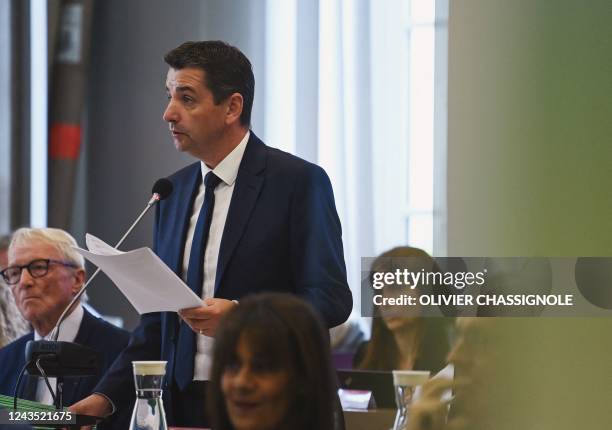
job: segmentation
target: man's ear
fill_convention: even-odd
[[[75,281],[74,285],[73,286],[73,295],[75,295],[80,291],[83,286],[85,282],[85,270],[83,269],[76,269],[74,273]]]
[[[231,124],[237,121],[240,121],[240,117],[242,113],[244,101],[242,95],[239,93],[234,93],[229,96],[227,103],[226,124]]]

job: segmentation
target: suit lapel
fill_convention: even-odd
[[[82,345],[86,345],[91,335],[92,321],[95,317],[88,312],[84,307],[83,309],[83,317],[79,329],[75,338],[73,342]]]
[[[89,313],[86,309],[83,309],[83,318],[76,336],[73,342],[82,345],[87,345],[91,344],[90,339],[92,335],[92,324],[95,317]],[[77,378],[66,378],[64,382],[63,403],[65,405],[70,405],[81,399],[77,397],[83,380],[88,379],[83,377],[79,377]]]
[[[221,242],[218,260],[215,284],[215,295],[216,295],[222,279],[234,251],[243,233],[264,183],[264,177],[260,174],[265,168],[266,147],[252,131],[240,165],[226,220]]]
[[[168,253],[168,259],[165,260],[168,266],[181,277],[182,271],[182,261],[186,237],[192,212],[193,205],[201,180],[201,174],[200,163],[195,163],[193,169],[189,174],[186,181],[179,185],[176,197],[173,202],[174,207],[171,212],[170,222],[172,222],[172,228],[168,237],[168,242],[164,244]]]

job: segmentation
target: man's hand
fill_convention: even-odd
[[[68,410],[76,414],[93,416],[98,417],[105,417],[111,414],[113,410],[112,405],[107,398],[99,394],[95,394],[95,393],[70,406]],[[84,427],[81,429],[89,429],[92,427]]]
[[[215,335],[216,329],[220,318],[237,304],[229,300],[216,298],[208,298],[204,300],[205,305],[195,308],[182,309],[178,312],[180,316],[196,333],[212,337]]]

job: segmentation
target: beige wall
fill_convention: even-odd
[[[448,194],[449,255],[568,256],[612,255],[612,5],[609,0],[451,0],[449,30]],[[520,367],[512,369],[516,383],[513,392],[502,393],[508,401],[510,418],[495,427],[547,429],[607,428],[612,420],[612,327],[610,318],[592,319],[567,318],[562,320],[546,319],[517,322],[516,345],[530,345],[516,354]]]
[[[164,0],[105,0],[95,3],[87,116],[87,126],[85,147],[86,155],[81,173],[79,206],[75,219],[81,220],[74,232],[79,241],[89,232],[111,243],[115,243],[144,207],[154,182],[193,162],[193,158],[175,151],[162,116],[166,101],[164,86],[167,67],[163,61],[163,54],[185,41],[220,38],[237,45],[253,60],[257,59],[262,41],[255,37],[256,24],[262,20],[251,20],[249,16],[257,14],[250,8],[263,12],[262,0],[209,0],[205,1],[195,0],[168,1]],[[134,328],[139,318],[131,306],[105,275],[95,280],[89,293],[93,305],[104,314],[122,315],[128,328]],[[147,215],[126,241],[122,250],[151,245],[153,213]],[[259,109],[254,112],[254,128],[263,123]],[[258,84],[258,95],[262,87]]]
[[[608,0],[452,0],[450,8],[449,39],[448,191],[449,229],[448,248],[451,255],[563,256],[584,255],[612,255],[612,186],[612,15],[612,8]]]

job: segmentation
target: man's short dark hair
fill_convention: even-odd
[[[212,92],[215,104],[220,103],[234,93],[240,93],[243,98],[243,108],[240,118],[240,123],[245,126],[250,126],[252,105],[254,97],[254,77],[251,64],[245,55],[238,49],[222,41],[188,41],[173,49],[164,56],[165,62],[172,68],[178,70],[190,67],[202,69],[206,73],[204,85]]]

